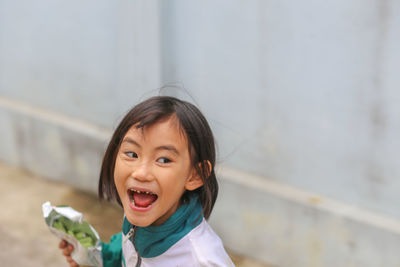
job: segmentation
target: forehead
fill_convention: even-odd
[[[180,146],[187,148],[188,145],[186,135],[180,124],[178,119],[174,116],[171,116],[160,120],[150,125],[147,125],[142,128],[137,128],[137,124],[131,126],[129,130],[125,133],[124,139],[128,137],[133,138],[137,141],[144,142],[149,142],[153,143],[160,144],[170,143],[171,145]]]

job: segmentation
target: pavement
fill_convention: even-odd
[[[63,183],[52,180],[48,180],[17,168],[12,167],[0,162],[0,266],[42,267],[46,266],[68,266],[58,247],[59,240],[49,232],[42,215],[41,205],[46,201],[50,201],[52,205],[68,205],[83,213],[86,219],[99,233],[102,240],[108,241],[110,236],[120,231],[122,223],[123,210],[113,203],[100,202],[93,193],[81,191]],[[262,267],[273,266],[260,263],[243,255],[230,254],[237,267]]]

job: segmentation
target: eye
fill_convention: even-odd
[[[162,158],[157,159],[157,162],[164,164],[166,164],[172,162],[170,159],[164,157],[160,157]]]
[[[138,155],[134,152],[124,152],[124,154],[131,158],[138,158]]]

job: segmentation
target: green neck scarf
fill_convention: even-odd
[[[136,249],[141,257],[148,258],[159,256],[167,250],[193,229],[200,224],[203,218],[202,207],[199,201],[199,196],[194,193],[189,196],[189,202],[181,205],[173,215],[169,219],[159,226],[137,227],[134,240]],[[126,235],[133,226],[125,217],[123,224],[123,233]]]

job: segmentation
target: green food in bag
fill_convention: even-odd
[[[47,202],[42,205],[43,215],[46,223],[52,233],[61,239],[65,240],[72,245],[73,245],[74,249],[71,254],[72,259],[80,265],[91,266],[102,266],[101,242],[98,234],[92,226],[83,220],[83,215],[70,207],[66,206],[51,206],[50,202]]]
[[[94,246],[96,238],[90,228],[87,222],[77,223],[78,222],[73,222],[67,218],[65,217],[61,217],[59,218],[54,220],[53,224],[52,226],[58,230],[62,231],[76,238],[81,244],[85,248]]]

